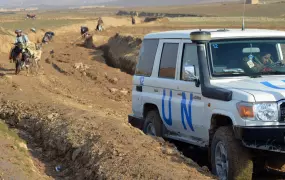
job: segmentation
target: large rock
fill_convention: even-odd
[[[89,69],[89,66],[85,64],[84,65],[81,61],[80,63],[75,63],[74,66],[75,69],[80,70],[87,71],[85,70]]]

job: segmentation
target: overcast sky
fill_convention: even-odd
[[[129,6],[129,5],[133,6],[137,4],[138,5],[173,5],[177,4],[178,5],[193,4],[197,3],[214,2],[212,1],[219,2],[229,1],[233,1],[235,0],[0,0],[0,5],[9,6],[21,6],[25,5],[25,6],[41,4],[50,5],[60,6],[65,5],[65,6],[80,5],[84,5],[100,3],[104,3],[108,4],[108,1],[110,4],[110,1],[114,3],[111,3],[115,5]]]

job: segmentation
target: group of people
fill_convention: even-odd
[[[81,36],[84,40],[84,46],[87,48],[93,48],[97,47],[93,44],[93,39],[92,34],[89,33],[89,28],[86,26],[81,26],[80,32],[81,30]],[[101,17],[100,16],[97,22],[96,31],[103,31],[103,25],[104,23]]]
[[[30,42],[28,36],[24,34],[22,30],[18,29],[19,30],[15,30],[16,38],[14,44],[15,46],[11,49],[10,58],[11,59],[15,56],[22,52],[27,51],[30,53],[28,54],[33,54],[33,50],[32,46],[34,46],[34,44]],[[42,39],[42,43],[46,44],[52,40],[55,35],[55,33],[51,31],[49,31],[45,33]]]
[[[16,59],[20,59],[20,64],[21,64],[22,67],[28,64],[29,64],[28,59],[32,57],[37,58],[38,54],[38,50],[41,49],[41,45],[43,44],[36,44],[30,41],[27,35],[23,33],[23,31],[19,29],[18,29],[16,30],[15,31],[16,37],[14,42],[14,46],[11,48],[9,56],[9,60],[12,62],[18,63]],[[45,33],[43,38],[42,39],[42,43],[46,44],[47,43],[52,40],[53,36],[55,36],[55,33],[50,31]]]
[[[104,23],[101,17],[100,16],[97,22],[96,31],[101,31],[99,32],[103,31],[103,25]],[[88,36],[89,28],[86,26],[81,26],[81,35],[84,37]],[[134,16],[132,16],[131,19],[133,25],[136,24],[136,21]]]
[[[99,31],[103,31],[103,25],[104,23],[101,17],[100,16],[97,22],[96,30]],[[89,28],[86,26],[81,26],[81,34],[84,38],[89,32]]]
[[[9,58],[12,62],[20,53],[25,53],[30,55],[31,56],[34,54],[35,48],[34,49],[35,44],[31,43],[29,40],[27,35],[23,34],[22,30],[19,29],[15,31],[16,37],[14,44],[14,46],[11,50]],[[89,37],[92,37],[91,33],[90,35],[89,32],[89,28],[86,26],[81,26],[81,33],[82,37],[86,39],[91,41]],[[50,31],[48,33],[47,31],[42,39],[42,43],[46,44],[47,43],[52,40],[53,36],[55,36],[55,33]],[[98,31],[103,31],[103,25],[104,23],[101,17],[98,18],[96,29]],[[132,16],[132,24],[136,24],[134,16]]]

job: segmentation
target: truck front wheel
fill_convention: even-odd
[[[242,147],[241,143],[236,139],[235,139],[233,131],[231,127],[220,127],[216,132],[213,138],[211,148],[211,158],[212,170],[214,174],[218,176],[222,180],[251,180],[253,171],[253,163],[250,157],[250,154],[246,148]]]

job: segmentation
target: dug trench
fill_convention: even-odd
[[[31,151],[37,153],[38,160],[46,163],[47,167],[43,171],[54,179],[212,179],[213,177],[206,169],[202,168],[196,163],[179,152],[174,145],[162,139],[150,137],[129,125],[127,121],[127,116],[131,111],[131,75],[109,66],[104,63],[103,52],[99,50],[87,49],[83,47],[70,44],[68,40],[74,35],[59,37],[53,42],[45,46],[41,63],[43,69],[39,75],[33,76],[26,76],[24,71],[16,77],[13,73],[13,65],[8,62],[7,55],[1,56],[0,65],[0,117],[12,128],[17,129],[22,138],[26,140]],[[54,170],[57,165],[62,166],[58,173]],[[54,54],[50,54],[53,49]]]

